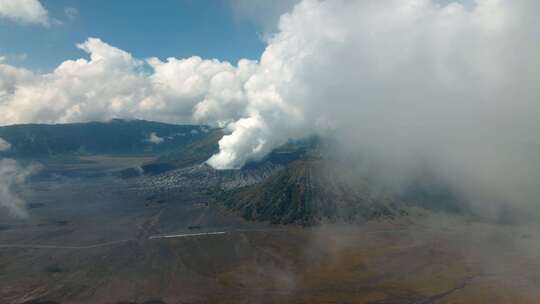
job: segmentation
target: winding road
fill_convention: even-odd
[[[90,245],[78,246],[51,245],[33,244],[0,244],[0,249],[12,249],[16,248],[25,249],[25,248],[32,249],[72,249],[76,250],[87,249],[91,249],[112,246],[133,241],[138,241],[135,239],[122,239],[124,240],[119,240],[100,243]],[[203,236],[222,235],[229,233],[236,232],[238,231],[217,231],[215,232],[203,232],[199,233],[177,234],[155,235],[148,237],[148,240],[166,239],[175,238],[182,238]]]

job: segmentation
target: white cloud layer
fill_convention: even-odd
[[[44,8],[38,0],[0,0],[0,18],[6,18],[18,22],[23,23],[27,23],[40,24],[44,26],[49,26],[50,23],[47,10]]]
[[[63,122],[110,119],[114,117],[141,118],[170,122],[200,122],[227,125],[231,132],[220,141],[220,152],[208,161],[217,169],[239,168],[250,160],[258,159],[290,138],[297,138],[332,128],[346,150],[359,152],[390,166],[393,173],[406,172],[418,162],[435,164],[436,169],[463,188],[483,189],[500,188],[504,198],[519,200],[532,197],[540,176],[538,156],[539,139],[540,113],[538,80],[540,76],[540,25],[536,13],[540,8],[540,2],[533,0],[478,0],[466,5],[456,2],[437,0],[337,0],[327,1],[303,0],[289,13],[281,16],[277,32],[270,40],[259,62],[243,60],[236,65],[197,57],[142,60],[92,37],[78,46],[90,55],[89,59],[67,60],[49,74],[37,74],[0,63],[0,124],[24,122]]]

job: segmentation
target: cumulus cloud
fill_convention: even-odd
[[[31,165],[23,166],[13,159],[0,159],[0,206],[6,208],[11,216],[18,218],[24,218],[28,217],[28,212],[27,212],[24,199],[17,192],[24,187],[24,184],[27,178],[39,170],[39,165]]]
[[[155,132],[151,132],[146,140],[148,142],[155,144],[159,144],[163,142],[164,140],[164,138],[158,136]]]
[[[164,63],[156,58],[149,59],[148,63],[154,72],[149,79],[153,94],[142,102],[142,106],[149,110],[162,110],[162,117],[169,121],[191,121],[220,124],[224,124],[243,115],[243,108],[247,101],[243,89],[243,84],[254,71],[256,62],[248,60],[241,60],[236,67],[227,62],[221,62],[217,60],[204,60],[199,57],[192,57],[185,59],[168,58]]]
[[[0,0],[0,18],[6,18],[18,22],[23,23],[40,24],[44,26],[49,26],[50,23],[47,10],[44,8],[38,0]]]
[[[204,60],[198,57],[183,59],[169,58],[164,62],[156,58],[151,58],[146,61],[135,58],[127,52],[109,45],[96,38],[91,38],[77,46],[89,54],[89,59],[68,60],[62,63],[51,73],[37,74],[5,64],[0,66],[0,112],[4,113],[0,123],[4,125],[25,122],[69,122],[95,120],[106,120],[117,117],[132,118],[142,118],[170,122],[219,122],[223,124],[243,115],[243,108],[246,102],[242,84],[250,76],[256,65],[253,61],[241,60],[236,67],[227,62],[221,62],[217,60]]]

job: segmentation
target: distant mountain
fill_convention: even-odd
[[[182,147],[207,137],[209,133],[213,134],[214,130],[208,127],[199,125],[178,125],[138,120],[125,120],[115,119],[109,122],[96,122],[48,125],[44,124],[29,124],[0,127],[0,137],[7,141],[11,144],[11,149],[0,153],[4,156],[34,158],[64,155],[115,154],[161,154],[177,150]]]

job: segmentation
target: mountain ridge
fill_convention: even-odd
[[[20,124],[0,127],[0,137],[11,144],[11,149],[1,152],[0,155],[8,157],[46,157],[69,154],[74,155],[97,154],[140,154],[163,153],[177,149],[203,137],[205,133],[211,131],[210,127],[202,125],[179,125],[141,120],[128,120],[114,119],[107,122],[95,122],[60,124]]]

